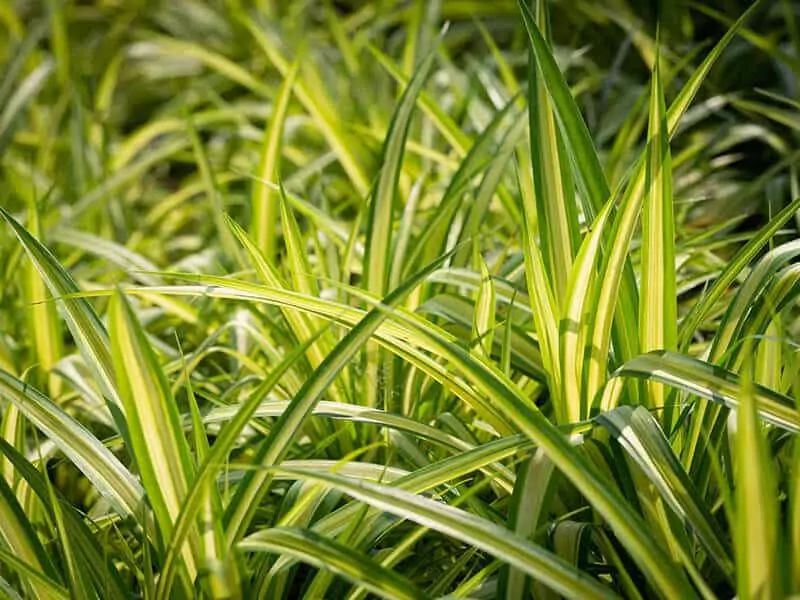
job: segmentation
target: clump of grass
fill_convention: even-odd
[[[5,262],[0,340],[0,589],[6,597],[280,598],[777,597],[800,593],[800,465],[797,361],[797,185],[791,140],[798,106],[777,88],[757,94],[726,91],[712,75],[746,39],[756,54],[795,73],[793,56],[750,24],[766,18],[794,26],[792,3],[777,17],[758,2],[737,18],[699,8],[726,28],[712,46],[681,47],[692,15],[676,10],[653,37],[632,10],[580,7],[579,20],[619,24],[630,40],[611,61],[553,44],[564,15],[543,1],[496,4],[485,23],[456,3],[369,3],[347,11],[326,2],[312,20],[301,3],[217,6],[188,0],[142,13],[127,5],[48,3],[40,14],[4,9],[6,77],[0,86],[0,159],[8,193],[0,249]],[[776,160],[753,179],[747,150],[760,143]],[[644,79],[622,68],[631,46],[646,67]],[[481,50],[465,59],[466,35],[478,34]]]

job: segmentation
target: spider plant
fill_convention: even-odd
[[[713,74],[745,40],[757,55],[794,67],[791,56],[753,23],[777,19],[793,32],[793,2],[776,16],[759,0],[737,17],[697,8],[725,30],[714,44],[680,47],[692,14],[682,9],[653,34],[639,19],[635,2],[601,10],[579,2],[578,19],[621,26],[646,68],[639,80],[578,50],[554,43],[565,13],[559,3],[500,2],[491,10],[466,2],[374,2],[346,10],[331,3],[183,2],[143,9],[135,4],[47,2],[39,11],[9,6],[0,15],[8,27],[0,120],[0,162],[7,189],[0,249],[4,260],[0,345],[0,589],[9,598],[282,598],[672,598],[781,597],[800,593],[800,464],[797,360],[797,260],[796,105],[781,88],[746,94],[725,91]],[[776,160],[755,178],[746,161],[748,144],[764,144]],[[463,55],[477,35],[482,52]],[[725,200],[739,212],[713,212]],[[628,108],[602,111],[613,99]]]

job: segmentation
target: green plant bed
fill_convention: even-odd
[[[184,2],[11,3],[1,9],[3,76],[0,82],[0,266],[0,596],[11,598],[696,598],[777,598],[800,594],[800,399],[798,295],[797,101],[792,100],[797,3],[758,2],[736,16],[701,6],[656,16],[637,4],[471,2]],[[727,79],[714,73],[745,67],[743,56],[770,71]],[[711,45],[697,33],[723,27]]]

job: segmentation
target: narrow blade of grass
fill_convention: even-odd
[[[546,263],[537,239],[535,223],[537,219],[536,202],[532,188],[523,184],[523,174],[517,172],[520,182],[522,213],[522,237],[526,282],[544,367],[548,380],[548,385],[551,395],[558,400],[554,404],[557,423],[563,423],[568,420],[567,407],[561,400],[561,373],[558,369],[559,342],[558,337],[558,319],[560,311],[555,299]]]
[[[496,297],[493,282],[485,262],[481,259],[481,284],[478,291],[478,295],[473,316],[473,336],[476,352],[487,358],[491,356],[495,325],[495,305]]]
[[[609,202],[600,213],[582,243],[569,279],[566,298],[563,306],[559,332],[560,368],[563,374],[563,399],[567,412],[581,420],[588,417],[592,399],[586,394],[584,386],[586,371],[585,351],[587,343],[589,316],[594,308],[591,302],[591,293],[597,284],[595,266],[600,260],[601,246],[603,231],[611,214],[612,206]]]
[[[587,127],[542,33],[536,17],[524,0],[519,0],[519,6],[536,66],[537,71],[541,76],[541,85],[545,86],[552,102],[552,107],[564,132],[575,169],[575,175],[584,203],[584,211],[591,221],[605,204],[610,194],[599,159]]]
[[[406,143],[417,98],[435,61],[435,53],[431,52],[419,65],[396,106],[390,123],[382,153],[381,170],[367,212],[367,225],[364,264],[364,277],[367,290],[377,296],[385,296],[391,277],[390,269],[392,265],[391,257],[394,213],[399,199],[399,184]],[[373,345],[367,345],[366,350],[366,377],[374,382],[383,377],[385,390],[392,390],[393,367]],[[369,406],[377,406],[379,390],[374,386],[367,386],[363,402]]]
[[[384,295],[388,284],[389,274],[387,270],[391,263],[389,252],[391,247],[393,213],[398,200],[398,184],[401,171],[406,141],[417,98],[434,63],[435,54],[430,53],[417,68],[395,109],[387,134],[383,151],[381,172],[369,208],[367,218],[367,243],[365,249],[365,276],[368,290],[377,295]]]
[[[652,75],[650,111],[646,157],[646,172],[645,195],[642,217],[642,263],[639,314],[640,348],[642,352],[677,349],[677,297],[675,263],[675,233],[672,190],[672,172],[664,97],[657,54]],[[645,406],[660,407],[665,405],[666,390],[658,384],[650,384],[645,397]],[[672,409],[665,408],[665,421],[670,429],[672,421]]]
[[[270,121],[264,135],[258,178],[252,181],[251,205],[251,234],[257,246],[270,261],[274,258],[277,238],[278,204],[275,191],[261,181],[277,181],[280,177],[280,168],[283,130],[292,91],[300,67],[300,56],[293,64],[277,92]]]
[[[781,552],[778,533],[779,513],[771,453],[766,443],[759,418],[756,392],[752,378],[752,364],[747,364],[743,373],[739,406],[737,412],[736,453],[736,516],[735,539],[737,571],[737,590],[740,597],[783,597],[783,592],[778,573]]]
[[[742,391],[739,377],[734,373],[700,360],[680,354],[663,351],[658,351],[642,355],[620,367],[614,374],[612,379],[599,398],[601,412],[614,408],[619,399],[620,390],[617,381],[620,377],[631,377],[660,382],[729,408],[738,408]],[[800,414],[792,400],[772,390],[754,384],[753,392],[759,417],[767,422],[794,433],[800,432]]]
[[[555,488],[554,465],[540,449],[519,466],[508,521],[508,525],[516,535],[530,540],[534,535]],[[501,573],[501,580],[499,586],[501,597],[507,600],[523,600],[528,589],[526,573],[518,568],[507,566]]]
[[[30,259],[25,266],[25,277],[26,299],[29,304],[29,323],[34,335],[34,358],[39,364],[45,377],[41,381],[47,381],[46,389],[52,397],[56,397],[60,390],[60,381],[52,375],[52,370],[57,361],[62,357],[64,352],[61,325],[57,312],[57,307],[50,294],[44,281],[38,272],[34,262]],[[42,234],[38,208],[32,202],[29,208],[29,222],[28,229],[34,238],[40,238]]]
[[[164,372],[130,304],[121,292],[117,291],[112,297],[109,312],[113,358],[117,381],[129,428],[132,453],[160,532],[165,540],[169,540],[193,475],[193,466],[186,438],[183,432],[177,407]],[[197,567],[192,558],[190,549],[186,548],[185,558],[190,577],[194,579]]]
[[[578,219],[574,185],[569,159],[560,132],[557,127],[550,97],[543,79],[538,72],[536,61],[529,60],[528,106],[529,110],[531,157],[539,227],[543,256],[550,272],[555,300],[559,304],[566,294],[567,281],[578,246],[579,238]],[[536,19],[543,38],[547,40],[549,33],[548,17],[545,0],[536,0]]]
[[[294,527],[278,527],[260,531],[245,538],[238,544],[238,548],[247,552],[268,552],[292,557],[317,567],[331,571],[347,579],[356,585],[362,586],[378,596],[391,600],[415,600],[424,598],[422,591],[418,589],[406,579],[361,553],[349,547],[324,537],[310,530]]]

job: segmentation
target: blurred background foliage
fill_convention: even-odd
[[[379,129],[387,120],[398,85],[370,52],[376,46],[408,74],[445,21],[451,24],[440,53],[454,68],[440,70],[435,80],[439,103],[467,131],[475,130],[476,101],[488,101],[481,78],[497,77],[496,64],[477,25],[481,25],[500,48],[519,79],[525,80],[527,52],[516,3],[509,0],[374,1],[170,1],[140,0],[81,2],[5,2],[0,13],[0,60],[8,66],[2,93],[6,117],[0,140],[6,181],[33,163],[39,172],[40,195],[53,183],[71,205],[99,187],[122,160],[118,154],[123,141],[153,121],[206,113],[196,124],[216,169],[251,173],[257,160],[258,133],[269,113],[269,101],[289,61],[306,51],[343,128],[362,133],[357,153],[368,178],[375,171],[380,147]],[[710,45],[750,3],[740,0],[705,2],[645,2],[564,0],[551,3],[552,37],[601,154],[610,153],[614,137],[646,89],[653,58],[657,21],[664,47],[663,60],[680,69],[666,93],[679,88],[696,56]],[[786,115],[785,105],[757,90],[796,99],[800,40],[798,2],[775,0],[758,12],[712,72],[702,92],[707,112],[676,141],[680,150],[692,146],[715,176],[705,180],[706,189],[681,195],[710,197],[752,180],[784,157],[794,142],[798,123]],[[308,168],[305,185],[323,181],[337,210],[359,200],[337,174],[337,164],[308,169],[323,149],[318,132],[300,117],[290,120],[286,173]],[[142,203],[180,186],[196,169],[184,150],[166,151],[169,130],[147,141],[165,153],[127,193],[140,189]],[[252,9],[275,45],[276,55],[268,57],[236,15]],[[140,202],[113,203],[116,240],[128,231],[129,203],[141,214]],[[765,207],[736,201],[724,208],[705,201],[698,213],[720,210],[728,217],[741,209],[756,213]],[[224,175],[233,213],[243,210],[235,195],[244,186]],[[37,100],[18,120],[11,114],[23,108],[8,104],[9,99]],[[53,148],[43,143],[42,133],[68,132]],[[625,158],[614,156],[611,181],[624,171]],[[7,192],[14,203],[30,192],[12,184]],[[405,51],[409,35],[420,36],[415,56]],[[775,195],[790,182],[775,179]],[[328,26],[334,13],[339,29]]]
[[[290,102],[281,172],[288,190],[345,221],[357,216],[380,164],[381,144],[400,88],[446,21],[451,25],[438,50],[440,62],[427,93],[467,138],[482,130],[509,93],[487,39],[493,40],[516,81],[525,81],[528,53],[516,3],[510,0],[347,1],[136,0],[81,2],[47,1],[9,1],[0,6],[0,62],[6,65],[0,95],[0,174],[5,204],[15,211],[32,199],[53,210],[41,210],[44,231],[59,226],[91,229],[165,267],[186,258],[188,264],[214,264],[208,241],[217,229],[202,200],[203,176],[186,125],[190,121],[201,141],[225,210],[243,224],[249,221],[249,201],[259,163],[263,136],[278,88],[294,59],[299,59],[304,98]],[[673,143],[679,237],[714,224],[722,232],[747,231],[784,205],[795,189],[796,140],[800,124],[793,110],[800,71],[800,2],[775,0],[758,11],[715,66]],[[665,74],[675,72],[665,89],[668,103],[702,55],[749,3],[739,0],[696,3],[561,0],[549,3],[555,52],[583,112],[613,189],[643,146],[649,74],[655,54],[656,21],[659,25]],[[417,146],[408,156],[403,189],[424,170],[447,172],[453,168],[454,146],[428,123],[416,122]],[[347,145],[349,169],[331,143],[334,138]],[[252,15],[261,32],[256,37],[242,15]],[[67,263],[77,263],[82,251],[73,247]]]

